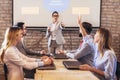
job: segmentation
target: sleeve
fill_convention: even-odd
[[[77,59],[78,59],[89,54],[90,54],[91,50],[91,46],[87,43],[83,43],[80,49],[78,50],[77,51],[75,54],[74,58]]]
[[[83,37],[83,41],[85,41],[89,39],[89,35],[87,35]]]
[[[64,26],[63,28],[61,23],[63,22],[58,22],[57,27],[59,29],[64,29]]]
[[[73,53],[78,52],[76,51],[80,49],[78,48],[79,49],[69,51],[67,52]]]
[[[87,35],[83,37],[83,41],[86,42],[87,42],[87,43],[92,45],[94,42],[93,37],[91,35]]]
[[[115,55],[112,54],[114,53],[109,53],[106,57],[106,61],[104,65],[105,69],[104,74],[105,74],[105,78],[108,80],[114,80],[115,76],[116,68],[117,59],[116,61]]]
[[[67,53],[66,55],[69,57],[73,58],[78,59],[84,56],[85,56],[91,52],[88,51],[91,51],[91,47],[86,43],[83,43],[80,49],[78,50],[74,53]]]
[[[60,22],[60,29],[64,29],[63,28],[61,24]]]
[[[25,54],[30,55],[40,55],[40,52],[38,51],[28,49],[26,46],[25,40],[23,39],[23,43],[21,42],[22,43],[18,43],[20,44],[18,45],[17,46],[17,50],[18,48],[21,53],[24,51]],[[18,47],[19,45],[21,45],[23,47]],[[20,50],[21,48],[22,50],[22,51]]]
[[[51,34],[50,30],[49,32],[47,28],[46,31],[46,36],[44,37],[49,38]]]
[[[67,57],[74,58],[74,54],[78,51],[76,50],[79,50],[79,48],[75,50],[70,50],[72,51],[68,50],[66,52]]]
[[[15,64],[19,66],[21,66],[28,69],[33,69],[39,66],[39,62],[30,62],[29,60],[29,62],[24,59],[22,55],[21,57],[19,54],[19,51],[15,51],[17,50],[11,48],[11,50],[10,48],[7,52],[7,55],[6,55],[9,61],[10,61]],[[43,62],[40,62],[42,67],[43,63]]]
[[[24,48],[26,52],[26,54],[31,55],[40,55],[40,52],[38,51],[30,50],[27,48],[25,47],[27,46],[23,46],[26,48]]]
[[[38,60],[36,58],[32,58],[28,57],[21,53],[20,52],[20,56],[25,60],[29,62],[34,62]],[[40,58],[40,60],[41,60],[41,59]]]
[[[70,52],[66,53],[67,56],[71,58],[74,58],[74,53],[68,53]]]

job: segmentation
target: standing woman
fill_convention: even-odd
[[[56,11],[55,10],[52,14],[52,22],[48,27],[46,33],[46,38],[48,38],[48,49],[49,53],[56,53],[58,49],[59,50],[62,50],[63,49],[63,45],[65,42],[62,32],[62,30],[64,26],[64,24],[60,21],[59,20],[59,13]]]
[[[84,70],[88,70],[96,73],[100,75],[106,79],[104,80],[116,80],[115,71],[116,73],[116,64],[117,60],[115,54],[115,53],[112,47],[111,48],[112,39],[111,32],[110,34],[109,30],[103,28],[99,28],[96,33],[94,39],[94,41],[97,47],[96,48],[96,56],[94,58],[94,65],[96,66],[92,67],[87,64],[82,65],[81,64],[80,69]]]
[[[40,66],[48,65],[52,63],[52,60],[51,59],[47,57],[48,58],[42,59],[30,58],[22,54],[16,47],[17,43],[21,40],[22,36],[22,32],[19,28],[15,27],[11,27],[9,28],[8,28],[6,32],[4,41],[2,45],[1,52],[0,50],[1,54],[1,61],[5,63],[8,69],[8,80],[24,80],[23,71],[23,67],[28,69],[32,69],[36,68]]]

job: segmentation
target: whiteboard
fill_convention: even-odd
[[[52,21],[52,19],[51,15],[53,11],[58,11],[60,15],[59,20],[60,21],[61,21],[66,25],[64,26],[71,27],[78,27],[77,20],[77,18],[80,14],[82,17],[82,21],[86,21],[91,23],[93,26],[94,27],[100,27],[100,14],[101,0],[13,0],[13,24],[14,24],[20,21],[25,22],[27,26],[32,27],[45,27],[49,25]]]

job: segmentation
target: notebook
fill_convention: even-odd
[[[55,64],[54,63],[50,65],[42,66],[41,66],[36,69],[43,70],[55,70],[56,68]]]
[[[83,64],[81,62],[77,61],[63,61],[63,65],[68,69],[74,70],[78,70],[80,65]]]
[[[56,59],[68,59],[68,57],[64,54],[53,54],[53,58]]]

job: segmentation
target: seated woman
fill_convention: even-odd
[[[88,70],[98,74],[99,75],[105,78],[105,80],[116,80],[115,74],[116,70],[116,64],[117,60],[115,54],[115,53],[112,47],[111,48],[112,37],[109,31],[109,30],[103,28],[99,28],[101,29],[98,29],[96,33],[94,39],[95,44],[96,42],[96,47],[97,45],[95,52],[96,50],[96,54],[94,58],[94,67],[89,66],[91,65],[85,64],[80,66],[80,69],[83,70]]]
[[[48,65],[52,64],[52,62],[51,58],[47,57],[41,58],[43,59],[30,58],[22,54],[16,47],[16,46],[21,39],[22,37],[22,32],[19,28],[15,27],[11,27],[9,28],[8,28],[6,32],[4,41],[2,45],[1,52],[1,60],[7,65],[8,71],[8,79],[11,80],[24,80],[23,67],[28,69],[32,69],[36,68],[40,66]]]

